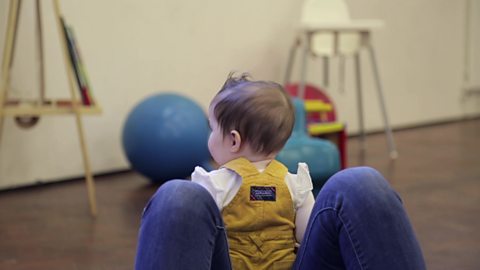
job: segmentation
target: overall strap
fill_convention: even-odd
[[[248,177],[249,177],[260,174],[260,173],[256,167],[248,160],[244,158],[238,158],[233,160],[232,160],[223,165],[222,167],[229,169],[235,172],[239,175],[244,179]]]
[[[272,160],[268,166],[266,168],[263,173],[269,174],[270,175],[274,177],[277,177],[281,179],[284,179],[288,172],[288,169],[281,163],[276,160]]]

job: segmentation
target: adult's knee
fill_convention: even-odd
[[[163,184],[152,197],[145,208],[144,213],[144,217],[147,215],[154,216],[159,215],[163,217],[168,216],[173,219],[178,219],[206,215],[215,215],[218,209],[213,199],[210,194],[206,189],[199,185],[190,181],[184,180],[170,180]]]
[[[349,168],[341,171],[332,176],[326,183],[325,186],[326,189],[335,189],[343,191],[354,192],[358,192],[375,193],[381,190],[392,189],[388,183],[382,175],[376,170],[370,167],[356,167],[354,168]]]
[[[189,204],[193,202],[204,201],[208,201],[211,197],[207,190],[201,186],[197,184],[187,180],[171,180],[166,182],[159,188],[154,196],[157,197],[162,197],[165,201],[169,201],[172,205],[176,205]]]
[[[324,196],[335,197],[336,200],[341,202],[348,198],[351,203],[374,204],[384,205],[393,203],[396,204],[401,202],[399,197],[382,175],[375,169],[368,167],[356,167],[343,170],[332,176],[326,183],[320,192]]]
[[[206,254],[210,243],[214,242],[218,233],[218,228],[223,225],[219,210],[209,192],[201,186],[190,181],[182,180],[170,180],[162,185],[152,197],[145,208],[139,235],[139,240],[136,263],[137,269],[190,269],[194,263],[200,262],[206,258],[211,259],[211,254]],[[184,254],[189,254],[186,260]]]

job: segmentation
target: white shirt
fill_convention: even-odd
[[[297,174],[286,173],[285,182],[290,192],[295,211],[296,239],[298,243],[301,243],[314,202],[312,191],[313,187],[307,164],[303,163],[298,164]],[[242,179],[240,175],[226,168],[222,168],[208,172],[201,167],[197,166],[191,176],[192,181],[201,185],[210,192],[216,203],[220,211],[231,202],[239,190],[242,183]],[[261,161],[252,163],[260,172],[265,169],[269,162]]]

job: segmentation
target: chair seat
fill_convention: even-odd
[[[342,131],[345,130],[345,126],[343,123],[339,122],[330,122],[326,123],[319,123],[309,124],[308,127],[308,133],[313,136],[316,136],[326,134],[337,133]]]
[[[333,106],[330,104],[320,100],[305,100],[305,110],[308,112],[329,112],[333,110]]]
[[[320,22],[302,23],[299,30],[303,32],[320,32],[324,31],[329,32],[358,32],[369,31],[380,28],[384,27],[384,23],[382,20],[370,19],[363,19],[361,20],[354,20],[343,22]]]

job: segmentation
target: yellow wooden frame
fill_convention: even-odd
[[[87,115],[100,114],[102,110],[98,103],[94,101],[92,106],[86,106],[82,105],[78,98],[75,83],[73,67],[69,57],[67,43],[63,35],[63,26],[61,20],[60,4],[58,0],[53,0],[53,4],[56,24],[61,43],[63,57],[67,75],[70,94],[70,99],[66,100],[53,100],[46,102],[24,102],[8,103],[8,94],[10,83],[11,66],[13,61],[14,39],[16,33],[17,15],[19,11],[19,0],[10,0],[9,11],[4,49],[3,54],[2,73],[0,89],[0,142],[3,129],[4,119],[7,116],[15,117],[24,116],[59,115],[74,115],[76,123],[82,156],[84,167],[86,184],[91,215],[95,217],[97,214],[97,207],[94,181],[91,170],[89,156],[85,137],[83,124],[81,116],[87,114]]]

